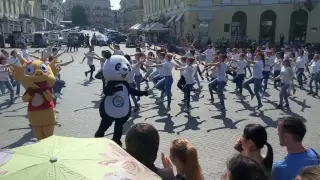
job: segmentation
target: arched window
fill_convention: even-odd
[[[267,41],[274,42],[275,38],[276,24],[277,16],[275,12],[271,10],[267,10],[262,13],[260,17],[260,33],[259,40],[262,41]]]
[[[290,41],[305,41],[306,39],[307,30],[308,20],[308,13],[304,10],[300,9],[293,12],[291,15],[290,23],[289,38]]]
[[[239,11],[233,14],[235,15],[232,16],[231,31],[231,35],[232,41],[240,40],[246,36],[247,21],[247,17],[246,13],[242,12],[243,11]]]

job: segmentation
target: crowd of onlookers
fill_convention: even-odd
[[[278,127],[277,127],[280,145],[287,148],[287,155],[281,160],[275,162],[273,158],[273,150],[272,146],[268,140],[267,130],[261,124],[249,124],[244,128],[242,136],[238,141],[234,147],[239,153],[231,157],[225,164],[225,169],[222,174],[221,180],[316,180],[320,180],[320,157],[314,149],[303,146],[303,139],[307,131],[306,127],[302,119],[293,117],[283,117],[278,120]],[[169,155],[161,154],[163,168],[154,166],[157,158],[160,139],[159,133],[152,125],[145,123],[139,123],[132,126],[127,133],[125,141],[126,147],[126,151],[151,170],[159,175],[164,180],[202,180],[204,179],[198,158],[202,154],[198,154],[197,149],[187,139],[176,139],[171,142]],[[268,147],[266,155],[262,154],[261,150],[264,146]]]

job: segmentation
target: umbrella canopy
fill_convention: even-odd
[[[132,157],[114,142],[105,138],[74,138],[66,137],[52,136],[37,143],[2,152],[0,152],[0,179],[3,180],[86,180],[159,180],[162,179]]]

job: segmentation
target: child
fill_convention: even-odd
[[[184,73],[184,69],[182,68],[180,68],[180,78],[177,84],[177,86],[180,90],[184,92],[183,88],[184,88],[186,82],[185,80]],[[175,59],[174,59],[177,64],[181,67],[185,67],[186,65],[186,63],[187,57],[181,57],[180,60],[181,61],[179,61]]]
[[[146,87],[148,90],[149,86],[148,79],[152,73],[153,72],[153,68],[147,67],[146,72],[143,78],[142,83],[143,81],[146,82],[146,86],[148,87]],[[152,65],[153,65],[153,61],[151,60],[150,62],[149,58],[147,58],[146,64],[147,66]],[[156,56],[152,53],[154,52],[150,52],[148,53],[148,57],[149,57],[155,58],[154,57]]]
[[[170,161],[162,152],[162,161],[164,168],[168,168],[172,167],[172,163],[176,168],[177,170],[177,174],[175,178],[177,180],[201,180],[205,179],[203,177],[201,168],[199,163],[197,151],[190,142],[184,139],[177,139],[172,141],[170,149]]]
[[[85,72],[85,73],[86,78],[89,72],[90,74],[90,81],[94,80],[93,75],[94,70],[95,72],[95,65],[93,63],[93,58],[91,57],[99,57],[94,51],[94,49],[91,45],[89,48],[89,52],[86,53],[84,58],[83,59],[81,63],[83,63],[85,59],[87,59],[87,63],[89,66],[90,70]]]
[[[247,62],[245,61],[246,55],[242,53],[241,55],[240,53],[239,59],[240,60],[236,61],[237,65],[236,71],[237,73],[238,74],[234,77],[233,82],[236,83],[236,89],[240,90],[239,91],[240,96],[242,96],[242,89],[243,91],[242,85],[245,77],[245,73],[247,65]]]
[[[184,89],[183,87],[184,93],[184,97],[183,101],[187,102],[186,103],[185,111],[187,111],[189,110],[191,106],[190,105],[190,93],[192,89],[192,87],[195,81],[194,74],[196,71],[196,66],[195,68],[194,63],[195,59],[193,58],[188,58],[186,61],[187,66],[186,64],[185,66],[180,68],[180,70],[183,70],[183,75],[185,82]]]
[[[275,57],[274,64],[272,65],[274,72],[274,76],[275,78],[279,76],[281,71],[282,59],[280,53],[281,52],[277,52],[276,55],[276,59]],[[277,85],[279,81],[276,78],[274,81],[274,88],[277,88]]]

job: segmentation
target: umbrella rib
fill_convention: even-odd
[[[69,167],[68,167],[64,164],[59,164],[62,166],[70,170],[72,170],[72,171],[77,173],[77,174],[82,176],[82,178],[87,178],[85,179],[89,180],[91,179],[81,173],[76,171],[74,171]],[[68,179],[65,175],[63,171],[62,172],[62,168],[59,168],[60,173],[66,178],[64,179]]]

